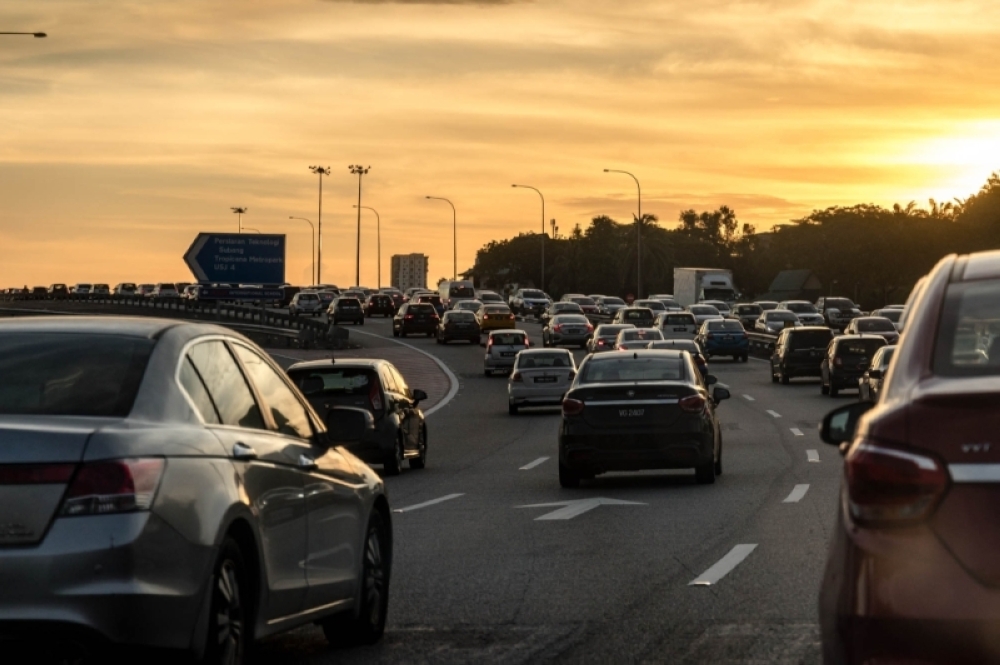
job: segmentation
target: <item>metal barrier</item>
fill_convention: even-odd
[[[747,335],[749,340],[749,353],[757,357],[770,358],[774,351],[776,341],[778,336],[770,334],[751,331],[747,331]]]

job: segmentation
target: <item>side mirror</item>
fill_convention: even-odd
[[[717,404],[724,400],[729,399],[731,396],[730,392],[728,389],[716,386],[713,390],[712,397],[713,397],[713,401]]]
[[[707,375],[706,378],[706,385],[713,385],[717,383],[718,381],[717,377],[713,376],[715,375]]]
[[[418,402],[427,400],[428,396],[425,391],[418,389],[414,389],[412,395],[414,402]]]
[[[372,414],[364,409],[353,407],[333,407],[327,412],[326,421],[328,440],[335,445],[355,443],[360,442],[366,433],[374,430],[374,419]]]
[[[823,441],[829,444],[838,445],[852,441],[859,421],[862,416],[874,407],[874,403],[861,402],[850,404],[831,411],[823,420],[820,429],[820,436]]]

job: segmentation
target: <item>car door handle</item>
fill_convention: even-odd
[[[307,470],[315,470],[318,466],[315,460],[305,455],[300,455],[297,464],[300,469]]]
[[[233,445],[232,454],[233,458],[247,460],[256,459],[257,455],[253,448],[241,442],[238,442]]]

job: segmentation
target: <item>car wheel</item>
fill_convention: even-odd
[[[358,325],[364,326],[363,325],[365,324],[365,320],[363,318],[358,321]]]
[[[399,476],[402,470],[403,456],[403,445],[401,437],[396,440],[393,450],[388,453],[383,466],[383,476]]]
[[[774,368],[772,364],[771,373],[771,377],[772,383],[778,383],[779,379],[779,377]]]
[[[789,385],[790,381],[790,377],[788,376],[786,372],[782,371],[780,374],[780,379],[782,384],[785,385]]]
[[[426,429],[421,428],[418,443],[419,456],[408,460],[409,466],[410,469],[419,470],[424,469],[426,465],[427,447],[427,438]]]
[[[361,591],[361,601],[357,617],[350,611],[338,614],[322,621],[321,626],[328,641],[334,646],[346,646],[369,645],[378,642],[383,636],[386,622],[391,565],[389,544],[390,536],[384,520],[378,510],[373,510],[368,525],[364,547],[362,572],[360,581]]]
[[[721,476],[723,472],[722,462],[721,457],[721,449],[720,454],[714,465],[714,471],[716,476]]]
[[[407,333],[401,328],[399,332],[399,336],[403,338],[407,337]]]
[[[518,415],[519,408],[517,404],[513,402],[509,402],[508,409],[509,415]]]
[[[561,487],[566,488],[575,488],[579,487],[581,478],[577,472],[559,462],[559,482]]]
[[[828,395],[829,393],[829,386],[825,383],[823,383],[821,378],[821,394],[824,395]]]
[[[748,354],[744,353],[741,358],[742,360],[742,362],[747,363],[748,361]]]
[[[399,337],[399,332],[397,329],[393,328],[393,332],[392,330],[393,337]]]
[[[839,388],[831,383],[829,387],[829,395],[832,397],[837,397],[839,394]]]
[[[436,338],[436,343],[440,345],[440,344],[444,344],[444,343],[443,339],[439,336],[437,337]]]
[[[249,589],[245,564],[241,551],[235,540],[228,536],[223,542],[211,581],[212,589],[207,642],[202,662],[208,664],[231,664],[238,665],[245,662],[252,622],[248,610],[250,606],[248,595]]]
[[[486,377],[490,377],[494,374],[492,370],[488,368],[484,368],[484,374]]]
[[[702,465],[695,467],[695,476],[697,484],[711,484],[715,482],[715,462],[713,461]]]
[[[480,340],[479,339],[478,337],[471,337],[470,336],[469,341],[471,344],[478,344]]]

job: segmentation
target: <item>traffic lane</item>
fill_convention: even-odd
[[[652,605],[670,589],[682,587],[734,543],[752,535],[743,532],[761,506],[779,502],[782,493],[772,481],[788,464],[784,450],[772,445],[774,424],[752,410],[744,417],[760,421],[763,436],[753,428],[726,432],[725,473],[713,487],[694,484],[692,472],[609,474],[575,492],[559,489],[554,462],[558,414],[514,417],[506,415],[503,383],[478,376],[468,386],[467,421],[441,419],[440,436],[466,437],[473,422],[477,442],[492,450],[452,477],[449,486],[412,498],[422,502],[439,495],[462,494],[454,499],[394,516],[397,548],[389,633],[383,646],[337,654],[350,662],[407,662],[426,658],[402,647],[417,633],[446,640],[489,639],[523,655],[527,642],[564,652],[579,642],[582,656],[598,646],[568,626],[588,625],[587,634],[604,627],[612,654],[633,653],[636,649],[620,639],[621,624],[632,608]],[[598,497],[648,504],[601,506],[569,520],[538,520],[548,509],[519,507]],[[660,607],[652,629],[687,620],[678,607]],[[440,645],[431,640],[426,646],[454,653],[456,644]],[[525,472],[520,467],[547,455],[549,459]],[[780,616],[797,616],[793,609],[784,609]],[[395,501],[394,509],[406,508],[405,502]],[[512,626],[529,632],[511,634]]]

